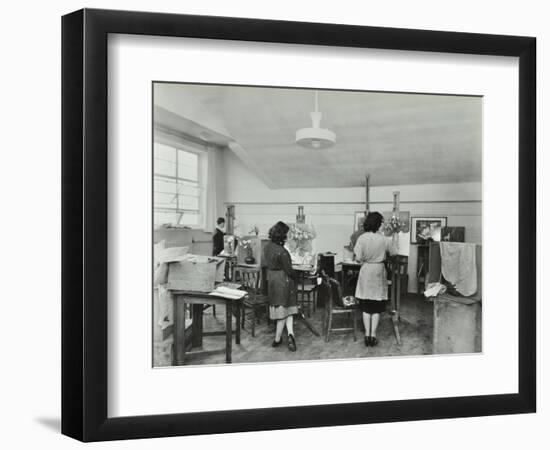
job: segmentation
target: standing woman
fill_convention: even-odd
[[[296,351],[296,344],[293,331],[293,315],[298,313],[295,285],[296,274],[292,268],[290,253],[283,247],[286,241],[289,228],[285,223],[278,221],[269,231],[269,236],[270,240],[264,248],[264,259],[267,271],[268,293],[270,305],[269,309],[270,319],[276,320],[276,329],[275,338],[272,344],[273,348],[279,346],[282,342],[282,334],[286,325],[288,335],[288,349],[291,351]]]
[[[365,329],[365,346],[377,346],[376,331],[379,323],[380,313],[385,311],[388,297],[387,296],[388,291],[386,274],[384,262],[386,258],[386,253],[397,254],[396,234],[391,241],[386,238],[382,231],[384,220],[382,214],[375,212],[368,214],[363,224],[365,232],[357,240],[354,250],[356,260],[362,264],[357,283],[355,296],[359,301]]]

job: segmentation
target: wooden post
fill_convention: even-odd
[[[234,233],[234,228],[235,210],[235,206],[233,205],[227,205],[226,222],[226,234],[231,235],[235,234]]]
[[[398,191],[394,191],[393,194],[393,212],[398,213],[399,213],[400,205],[400,198],[399,200],[400,192]]]
[[[298,206],[298,213],[296,217],[296,223],[301,223],[301,224],[305,223],[305,219],[304,208],[303,206]]]
[[[365,190],[366,194],[365,207],[365,217],[367,216],[369,212],[370,198],[370,176],[368,173],[365,178]]]

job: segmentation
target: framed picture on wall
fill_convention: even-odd
[[[447,217],[411,217],[411,238],[410,242],[413,244],[424,244],[431,241],[435,241],[437,242],[441,241],[441,234],[443,227],[446,227],[447,221]]]
[[[62,17],[62,224],[62,432],[79,440],[94,441],[520,413],[535,411],[536,388],[535,315],[536,288],[535,38],[234,18],[83,9]],[[411,242],[438,240],[447,221],[441,204],[470,203],[451,187],[444,202],[438,197],[442,180],[438,164],[448,164],[446,179],[458,183],[456,167],[474,167],[480,189],[483,182],[481,164],[473,165],[463,159],[468,152],[479,160],[483,135],[483,171],[491,171],[491,187],[483,198],[483,226],[492,231],[483,235],[519,248],[515,271],[495,251],[482,253],[496,273],[503,263],[519,288],[512,290],[484,270],[483,290],[499,298],[499,305],[506,313],[483,323],[484,349],[454,358],[420,355],[416,358],[375,358],[383,347],[350,338],[341,346],[322,320],[324,309],[313,309],[313,318],[289,308],[284,318],[293,317],[300,333],[297,352],[273,342],[266,320],[267,303],[250,303],[251,294],[239,292],[246,277],[260,276],[261,268],[247,267],[239,280],[199,294],[153,284],[153,227],[155,220],[193,227],[213,223],[223,208],[232,207],[243,224],[254,223],[269,213],[286,222],[294,221],[296,203],[307,204],[308,224],[322,214],[328,222],[315,229],[318,252],[326,236],[342,230],[332,249],[347,242],[352,212],[355,231],[361,228],[365,171],[371,174],[373,192],[372,210],[391,209],[391,190],[397,185],[408,186],[406,177],[416,177],[413,186],[429,182],[430,188],[412,188],[401,201],[408,212],[435,216],[411,218]],[[425,126],[415,128],[421,138],[452,104],[454,112],[444,119],[453,127],[459,115],[470,130],[469,148],[465,150],[462,128],[449,141],[454,147],[441,157],[441,145],[421,145],[409,137],[411,121],[424,118]],[[326,380],[361,379],[371,374],[374,365],[383,382],[376,391],[358,390],[353,383],[340,383],[337,393],[326,389]],[[239,176],[252,168],[263,176],[250,177],[246,186],[213,185],[217,169],[231,166]],[[209,256],[196,260],[186,253],[177,261],[180,268],[215,279]],[[249,395],[249,380],[262,380],[262,386],[300,379],[309,383],[285,383],[285,397],[262,388]],[[498,225],[504,207],[511,221],[522,215],[522,236]],[[387,344],[401,354],[415,347],[402,335],[404,346],[394,345],[394,323],[387,322]],[[164,327],[155,341],[158,311],[174,317],[173,330]],[[176,361],[171,367],[157,367],[151,353],[157,345],[159,355]],[[268,359],[259,364],[242,364],[260,346]],[[390,105],[399,105],[389,126],[379,126]],[[208,331],[217,346],[201,348],[210,355],[196,355]],[[340,359],[328,350],[334,345],[354,355]],[[302,352],[314,349],[321,356],[307,360]],[[221,207],[204,193],[222,196]],[[283,276],[281,293],[292,292]],[[216,328],[202,329],[205,316]],[[207,395],[218,383],[221,387],[219,395]],[[339,296],[329,279],[327,292]],[[301,308],[307,304],[304,281]],[[157,292],[158,300],[152,307],[152,293]],[[321,190],[310,198],[312,186]],[[477,377],[462,377],[465,370]],[[323,329],[323,337],[310,331]]]

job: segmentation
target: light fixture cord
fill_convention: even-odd
[[[318,91],[315,91],[315,112],[318,112]]]

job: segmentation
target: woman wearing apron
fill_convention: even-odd
[[[286,325],[288,335],[288,349],[291,351],[296,351],[296,343],[293,331],[293,315],[298,313],[295,285],[296,274],[292,268],[291,257],[289,253],[283,246],[286,241],[289,228],[285,223],[278,221],[269,231],[269,236],[270,240],[264,248],[264,259],[267,272],[267,276],[268,296],[270,305],[269,309],[270,319],[276,320],[276,329],[275,336],[272,346],[277,348],[282,342],[282,334]]]
[[[382,231],[384,220],[382,215],[376,211],[368,214],[363,224],[365,233],[358,237],[354,250],[355,259],[362,264],[357,283],[355,296],[359,301],[365,329],[365,346],[377,346],[376,332],[381,312],[385,311],[388,297],[388,291],[385,265],[386,253],[397,254],[396,235],[390,240],[384,236]]]

